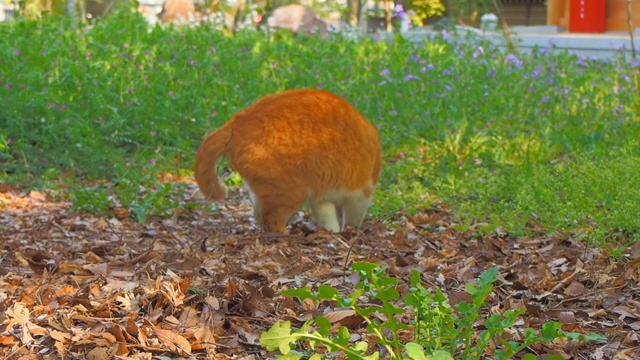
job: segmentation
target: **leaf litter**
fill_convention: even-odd
[[[565,331],[596,332],[606,336],[607,342],[537,344],[527,349],[536,355],[558,354],[567,359],[640,359],[640,250],[636,244],[630,247],[622,260],[616,261],[601,250],[567,236],[546,235],[540,231],[536,237],[514,237],[502,230],[482,235],[472,225],[468,231],[457,231],[453,215],[444,205],[412,216],[398,211],[390,220],[368,220],[361,232],[348,230],[338,235],[316,230],[306,215],[292,223],[290,236],[261,235],[252,222],[250,203],[238,189],[215,212],[179,209],[169,218],[150,218],[144,225],[130,219],[127,209],[115,208],[105,215],[68,212],[71,204],[54,200],[49,194],[33,191],[26,193],[0,183],[0,356],[4,359],[107,359],[116,358],[251,359],[274,358],[259,345],[259,335],[277,322],[288,320],[296,326],[322,313],[335,327],[348,326],[354,341],[367,340],[366,325],[351,310],[336,308],[332,303],[295,300],[278,295],[285,288],[328,284],[346,292],[352,291],[356,279],[344,267],[345,261],[371,261],[386,265],[390,274],[399,278],[398,291],[407,294],[411,268],[421,271],[425,288],[440,289],[448,295],[451,304],[470,299],[463,286],[494,264],[501,268],[488,307],[491,313],[517,308],[527,309],[509,335],[519,337],[518,327],[538,328],[546,321],[560,321]],[[413,335],[409,332],[401,335],[409,342]]]

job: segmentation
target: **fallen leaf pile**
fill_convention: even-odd
[[[615,261],[602,251],[562,235],[515,238],[504,232],[479,236],[477,230],[455,231],[453,216],[445,208],[433,209],[414,216],[397,213],[391,219],[367,221],[363,232],[349,231],[336,235],[315,231],[308,219],[294,222],[290,236],[265,236],[253,228],[249,202],[237,191],[215,212],[180,210],[171,218],[154,218],[142,224],[130,220],[127,209],[116,208],[104,215],[69,213],[69,204],[52,201],[45,193],[23,193],[6,185],[0,189],[0,356],[4,359],[99,359],[128,358],[261,359],[274,357],[259,345],[259,335],[278,321],[290,320],[296,327],[316,315],[323,314],[334,324],[348,326],[355,340],[368,338],[364,323],[349,310],[332,307],[335,303],[299,301],[278,295],[282,289],[327,283],[347,293],[353,289],[354,279],[344,268],[345,261],[372,261],[387,265],[389,274],[400,279],[398,290],[406,295],[411,268],[421,271],[425,288],[444,290],[452,303],[468,299],[463,287],[492,265],[501,267],[489,304],[491,313],[513,308],[527,308],[517,326],[538,328],[546,321],[561,321],[564,330],[606,335],[608,342],[575,343],[563,341],[532,346],[529,351],[538,354],[561,354],[564,358],[599,359],[640,359],[640,249],[637,244],[626,250],[624,261]]]

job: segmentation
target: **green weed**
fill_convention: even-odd
[[[309,287],[283,291],[284,295],[294,297],[301,301],[308,299],[316,301],[324,300],[335,302],[337,307],[353,310],[367,324],[366,329],[376,340],[378,346],[383,347],[391,359],[463,359],[481,359],[491,356],[495,359],[509,359],[525,350],[529,346],[538,342],[550,342],[564,336],[570,340],[590,341],[603,340],[602,336],[591,334],[567,333],[561,330],[559,322],[546,322],[539,330],[528,328],[522,330],[523,335],[520,341],[506,339],[502,336],[505,330],[513,328],[518,317],[524,313],[525,309],[510,309],[483,319],[481,313],[487,306],[487,299],[492,291],[498,270],[496,266],[481,274],[475,284],[466,284],[466,290],[472,299],[471,303],[462,301],[451,307],[445,294],[438,289],[433,293],[422,286],[420,274],[414,270],[410,281],[411,289],[405,297],[403,307],[399,307],[402,299],[397,289],[398,279],[386,275],[385,268],[377,264],[355,263],[351,269],[358,273],[360,280],[351,294],[343,295],[336,288],[326,285],[319,285],[316,292]],[[260,343],[270,351],[278,350],[286,359],[323,359],[318,346],[326,347],[326,352],[341,352],[349,359],[377,359],[381,356],[379,350],[369,348],[366,342],[350,343],[351,334],[345,326],[332,330],[332,325],[323,315],[308,321],[299,329],[291,329],[291,322],[277,323],[260,337]],[[412,342],[402,342],[399,336],[400,330],[409,330],[415,334]],[[408,309],[413,309],[411,327],[399,321],[399,315],[405,315]],[[498,340],[499,348],[491,352],[490,343]],[[535,359],[534,355],[526,354],[523,359]],[[562,359],[558,356],[550,355],[550,359]]]

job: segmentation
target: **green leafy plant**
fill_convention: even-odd
[[[398,279],[385,276],[385,268],[375,264],[365,263],[357,263],[352,266],[352,270],[358,272],[361,277],[361,281],[357,283],[354,292],[344,298],[336,288],[326,285],[320,285],[315,293],[310,287],[283,291],[284,295],[295,297],[302,301],[306,299],[335,301],[338,306],[352,309],[367,322],[367,331],[375,335],[380,345],[385,347],[394,360],[401,358],[402,347],[398,338],[398,331],[408,327],[396,320],[396,315],[403,314],[406,310],[393,304],[401,297],[396,288]],[[261,336],[261,344],[270,350],[279,349],[283,355],[288,355],[290,344],[295,343],[299,340],[309,340],[309,345],[312,350],[319,344],[326,345],[329,351],[343,351],[349,359],[376,359],[380,356],[377,352],[367,355],[368,347],[366,342],[360,342],[354,346],[349,345],[350,333],[346,327],[341,327],[337,334],[331,334],[331,322],[320,316],[314,320],[307,321],[299,331],[291,331],[289,323],[277,324]],[[365,295],[379,303],[375,305],[359,305],[359,297]],[[376,322],[371,316],[374,312],[378,312],[386,316],[386,320],[380,323]],[[390,332],[392,338],[388,339],[385,335],[386,330]],[[310,332],[310,328],[313,323],[317,328]]]
[[[496,266],[481,274],[475,284],[466,284],[466,290],[472,298],[471,304],[463,301],[455,305],[457,312],[447,303],[446,296],[438,289],[433,294],[421,285],[420,274],[414,270],[411,277],[411,290],[405,298],[406,305],[413,308],[415,317],[413,323],[416,330],[416,342],[428,352],[442,350],[450,354],[458,354],[459,359],[479,359],[485,356],[490,355],[495,359],[509,359],[533,344],[539,342],[549,342],[563,336],[582,341],[602,340],[604,338],[596,334],[585,335],[576,333],[564,333],[557,322],[547,322],[542,326],[540,331],[530,328],[523,329],[524,341],[519,342],[506,340],[502,338],[505,329],[509,329],[513,327],[518,316],[524,313],[525,309],[510,309],[500,313],[493,314],[487,319],[483,323],[485,329],[478,334],[474,327],[480,319],[480,315],[493,288],[498,270]],[[489,343],[497,338],[501,341],[502,348],[491,354],[486,354]],[[536,358],[529,354],[525,359]]]
[[[352,293],[344,297],[336,288],[321,284],[315,292],[309,287],[283,291],[284,295],[295,297],[301,301],[306,299],[334,301],[338,307],[351,309],[367,323],[367,332],[375,337],[378,345],[385,348],[391,359],[451,359],[455,356],[460,359],[480,359],[490,355],[497,359],[509,359],[535,342],[549,342],[564,336],[571,340],[590,341],[604,339],[596,334],[586,335],[561,331],[559,322],[546,322],[539,331],[530,328],[524,329],[524,340],[519,342],[501,338],[505,330],[513,327],[518,316],[523,314],[525,310],[507,310],[500,314],[494,314],[482,322],[481,314],[492,289],[499,268],[494,267],[481,274],[475,284],[466,284],[466,291],[471,295],[472,303],[460,302],[455,306],[456,311],[449,305],[447,297],[439,289],[433,294],[421,285],[420,274],[414,270],[411,277],[411,289],[404,299],[405,305],[413,310],[412,330],[416,333],[414,341],[403,343],[399,336],[399,331],[410,329],[408,325],[398,320],[398,315],[406,314],[406,308],[398,306],[401,297],[397,289],[398,279],[386,275],[384,266],[368,263],[354,263],[351,270],[358,272],[360,279]],[[299,329],[291,329],[291,322],[277,323],[260,337],[260,343],[270,351],[277,350],[288,359],[300,359],[304,354],[293,350],[291,347],[305,342],[312,353],[322,344],[329,352],[342,351],[348,359],[379,359],[380,352],[369,348],[366,342],[348,343],[351,335],[344,325],[333,333],[331,324],[323,315],[308,321]],[[498,338],[502,347],[487,355],[488,344]],[[321,354],[315,351],[309,359],[322,359]],[[483,323],[484,330],[478,334],[478,323]],[[526,354],[524,359],[535,359],[534,355]],[[551,359],[561,359],[552,355]]]
[[[441,0],[411,0],[409,3],[411,11],[412,9],[414,14],[408,14],[413,22],[420,26],[422,26],[425,19],[435,16],[440,16],[444,14],[445,7]]]

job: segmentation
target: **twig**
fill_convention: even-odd
[[[513,51],[514,49],[513,41],[512,40],[507,22],[502,13],[502,10],[498,4],[496,0],[493,0],[494,5],[497,13],[498,13],[498,17],[501,21],[502,23],[502,27],[507,43],[507,47],[509,51]]]
[[[385,214],[377,220],[377,221],[361,231],[356,238],[350,245],[346,254],[344,263],[343,268],[343,279],[346,279],[346,272],[350,254],[352,250],[356,243],[361,239],[363,234],[369,230],[374,226],[389,218],[392,215],[403,210],[404,206],[395,210],[393,210]]]
[[[250,240],[261,239],[270,239],[289,238],[293,238],[304,239],[304,237],[296,235],[287,234],[271,233],[264,233],[262,234],[258,234],[244,237],[237,239],[240,241]]]
[[[16,349],[6,355],[5,359],[8,360],[16,354],[23,349],[27,347],[27,344],[23,344],[23,345]]]
[[[187,247],[187,245],[173,233],[173,231],[168,228],[163,222],[160,222],[160,223],[162,227],[171,237],[177,241],[182,248],[182,249],[186,249]]]

